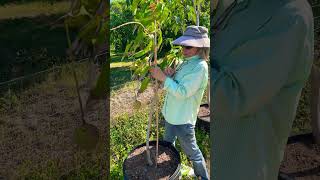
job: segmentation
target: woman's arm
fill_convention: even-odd
[[[171,77],[167,76],[163,73],[159,67],[153,68],[150,69],[151,75],[153,77],[165,83],[163,89],[168,91],[171,94],[177,97],[178,98],[187,98],[191,96],[197,92],[201,86],[203,82],[204,78],[208,78],[208,66],[199,65],[193,69],[190,73],[184,76],[181,80],[177,81],[173,80]]]
[[[165,82],[164,80],[164,85],[163,89],[168,91],[171,95],[175,96],[175,97],[183,99],[183,98],[187,98],[193,95],[200,89],[203,82],[204,82],[205,78],[208,78],[208,67],[202,66],[203,65],[199,65],[195,68],[194,68],[192,72],[184,76],[181,80],[177,81],[176,81],[169,77],[166,77]]]

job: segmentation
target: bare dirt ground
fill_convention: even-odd
[[[112,119],[115,117],[122,115],[126,113],[129,114],[133,114],[135,110],[133,106],[133,104],[135,100],[135,92],[134,88],[123,88],[119,90],[118,90],[116,94],[112,95],[111,94],[110,101],[110,118]],[[141,94],[136,98],[142,103],[142,107],[148,106],[149,105],[154,94],[152,87],[150,86]],[[162,92],[161,90],[160,93]]]
[[[49,173],[53,174],[53,178],[59,178],[61,175],[66,174],[73,170],[80,168],[88,162],[101,163],[101,174],[106,173],[104,167],[107,147],[105,145],[107,134],[106,123],[107,119],[108,103],[103,100],[97,101],[93,107],[90,107],[91,110],[86,113],[85,118],[87,122],[97,126],[100,132],[100,141],[95,149],[91,154],[80,150],[72,140],[74,130],[81,125],[79,107],[74,87],[69,84],[62,81],[60,82],[53,82],[37,86],[19,94],[18,99],[14,106],[0,111],[0,178],[17,179],[37,172],[39,176],[48,176],[44,173]]]

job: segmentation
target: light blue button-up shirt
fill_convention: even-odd
[[[162,109],[162,113],[164,117],[167,122],[174,125],[189,124],[196,125],[197,116],[202,98],[206,87],[208,82],[208,63],[197,55],[185,59],[177,68],[177,70],[173,78],[167,77],[164,82],[164,86],[163,89],[167,91],[163,108]]]

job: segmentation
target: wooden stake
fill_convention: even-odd
[[[151,105],[149,111],[148,127],[147,130],[147,136],[146,140],[147,138],[146,145],[146,151],[147,159],[149,166],[152,166],[153,165],[150,154],[149,145],[150,134],[151,124],[152,116],[153,112],[154,100],[152,100]]]
[[[151,125],[151,122],[154,108],[155,108],[156,122],[156,146],[155,165],[156,169],[157,168],[157,164],[158,150],[159,142],[158,119],[158,97],[158,84],[157,80],[155,80],[154,93],[154,95],[152,99],[152,106],[150,107],[150,111],[148,125],[146,148],[147,148],[147,157],[148,163],[151,167],[152,164],[149,147],[149,137]],[[157,65],[157,22],[155,19],[154,24],[155,28],[154,35],[154,59],[153,66],[156,67]],[[158,1],[155,2],[158,3]]]
[[[155,159],[156,169],[157,167],[158,150],[159,148],[159,137],[158,133],[159,135],[158,124],[158,117],[159,119],[158,114],[158,81],[156,81],[155,90],[155,106],[156,110],[155,108],[156,118],[156,154]],[[157,65],[157,23],[155,19],[154,23],[155,27],[154,40],[154,61],[156,67]]]

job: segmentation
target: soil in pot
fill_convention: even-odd
[[[307,134],[305,135],[301,135],[293,137],[290,137],[287,145],[285,150],[285,154],[282,162],[280,168],[280,172],[284,173],[290,177],[296,180],[320,180],[320,145],[315,144],[312,137],[312,134]]]
[[[143,146],[136,149],[130,154],[126,160],[124,165],[125,173],[129,180],[142,180],[140,179],[149,180],[167,180],[174,174],[178,167],[179,163],[179,158],[169,147],[161,146],[159,143],[159,155],[157,161],[157,169],[155,166],[155,161],[154,159],[156,151],[156,146],[150,146],[150,151],[153,164],[152,167],[148,165],[146,157],[146,146]]]
[[[199,110],[198,115],[199,118],[210,117],[210,110],[208,104],[205,104],[201,105]]]
[[[199,109],[198,116],[197,124],[196,125],[202,129],[203,129],[207,132],[209,133],[210,131],[210,109],[208,104],[202,104]]]

